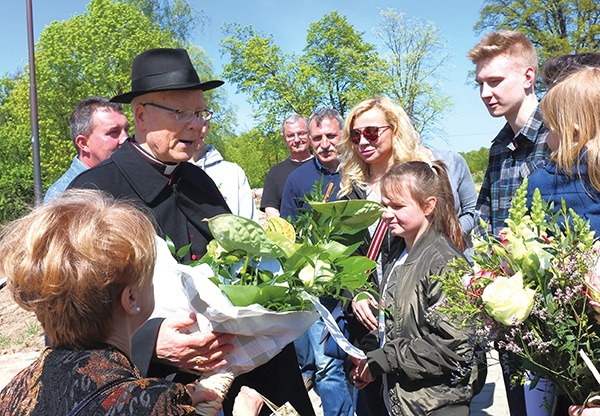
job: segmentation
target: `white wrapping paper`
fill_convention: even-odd
[[[190,328],[191,332],[197,330],[205,331],[209,330],[237,334],[232,343],[235,349],[226,356],[229,365],[225,368],[237,375],[247,372],[267,362],[281,351],[285,346],[299,337],[320,317],[317,311],[283,312],[274,312],[257,305],[242,307],[233,306],[220,289],[208,279],[215,274],[208,265],[200,265],[195,267],[179,264],[172,256],[165,241],[157,236],[157,261],[154,274],[154,289],[156,306],[152,317],[166,317],[175,314],[188,314],[194,310],[198,319],[198,327]]]

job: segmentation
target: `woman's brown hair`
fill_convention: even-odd
[[[34,312],[42,326],[51,346],[58,348],[85,348],[105,341],[112,330],[112,318],[121,293],[126,286],[141,287],[152,278],[155,260],[155,228],[146,215],[132,205],[112,198],[98,191],[90,190],[69,190],[48,204],[36,208],[23,217],[6,225],[0,235],[0,275],[8,277],[8,286],[15,301],[26,310]]]

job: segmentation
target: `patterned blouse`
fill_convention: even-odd
[[[194,415],[195,411],[188,393],[183,385],[156,378],[142,378],[138,370],[124,354],[112,346],[103,346],[97,349],[81,350],[51,349],[47,347],[42,352],[41,357],[22,371],[0,392],[0,414],[17,416],[26,415],[67,415],[84,401],[109,384],[113,385],[80,409],[78,416],[93,415]]]

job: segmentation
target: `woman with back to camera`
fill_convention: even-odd
[[[547,144],[552,151],[549,163],[531,174],[528,180],[528,201],[532,200],[535,190],[539,189],[542,199],[554,204],[555,211],[561,208],[563,200],[568,208],[573,210],[581,217],[590,223],[590,229],[596,232],[597,237],[600,233],[600,68],[582,67],[569,75],[565,74],[570,68],[566,66],[561,73],[564,77],[559,77],[541,101],[540,106],[544,122],[550,131],[547,138]],[[556,414],[565,414],[570,403],[566,395],[559,395]],[[600,414],[600,409],[584,409],[582,415]],[[578,65],[574,64],[570,67],[577,69]]]
[[[216,391],[196,390],[193,384],[185,386],[162,379],[143,378],[131,360],[131,336],[148,318],[155,307],[152,279],[156,255],[154,227],[146,215],[128,203],[117,201],[97,191],[77,190],[66,192],[50,203],[34,209],[27,215],[7,225],[0,235],[0,275],[8,277],[8,286],[15,301],[23,308],[35,313],[45,332],[50,346],[45,348],[38,359],[16,376],[0,393],[0,414],[21,415],[85,415],[108,414],[131,415],[194,415],[194,404],[216,398]],[[238,415],[253,415],[257,413],[241,411]],[[244,408],[250,409],[246,396]]]

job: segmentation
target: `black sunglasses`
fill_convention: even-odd
[[[361,129],[352,129],[350,132],[350,141],[354,144],[359,144],[362,135],[370,144],[378,140],[380,133],[380,129],[386,129],[392,126],[387,125],[385,126],[368,126]]]

